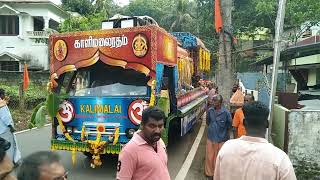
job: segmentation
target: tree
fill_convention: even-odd
[[[61,0],[62,5],[62,9],[63,8],[68,11],[76,12],[82,15],[87,15],[91,14],[94,10],[93,0]]]
[[[113,4],[111,0],[96,0],[95,4],[94,5],[94,14],[98,13],[99,15],[99,13],[104,15],[106,17],[110,15],[110,10],[113,6]]]
[[[277,4],[278,0],[236,0],[235,3],[235,10],[233,14],[233,20],[234,24],[235,32],[247,32],[252,33],[256,27],[265,27],[270,29],[272,34],[274,34],[274,23],[276,19],[277,8]],[[286,12],[284,28],[285,30],[299,28],[303,23],[308,22],[312,25],[316,23],[320,22],[320,13],[316,13],[320,11],[320,4],[318,0],[303,0],[303,2],[300,0],[289,0],[286,5]]]
[[[243,33],[250,34],[254,34],[257,27],[261,27],[270,28],[268,29],[274,30],[274,19],[275,21],[276,12],[269,12],[269,14],[265,14],[256,10],[260,9],[259,5],[255,3],[255,0],[236,0],[238,1],[234,1],[234,9],[235,9],[232,15],[233,25],[235,34]],[[268,6],[266,6],[264,11],[267,11]]]
[[[99,13],[91,15],[76,17],[70,17],[67,19],[61,24],[60,23],[59,30],[61,32],[70,32],[81,31],[96,30],[101,29],[101,22],[106,19],[105,14],[103,13]]]
[[[116,6],[112,3],[112,0],[94,0],[96,1],[90,0],[62,0],[62,7],[67,10],[74,12],[78,12],[81,16],[77,17],[71,16],[64,21],[59,27],[60,32],[68,32],[79,31],[94,30],[101,29],[101,23],[102,21],[107,19],[110,13],[111,9]]]
[[[175,1],[171,0],[147,0],[149,1],[143,0],[132,0],[129,5],[125,7],[124,8],[121,12],[125,15],[134,16],[142,16],[146,15],[151,17],[155,19],[160,25],[160,26],[166,28],[167,30],[167,26],[163,24],[162,17],[163,17],[172,9],[171,7]]]
[[[169,23],[169,31],[176,31],[178,32],[183,30],[184,29],[188,29],[188,23],[189,23],[193,20],[194,16],[189,12],[192,12],[192,5],[194,5],[187,0],[177,0],[174,7],[169,14],[166,15],[162,20],[162,22],[167,23]]]
[[[231,24],[232,4],[232,0],[222,0],[221,3],[221,11],[223,22],[223,26],[221,31],[219,34],[219,55],[218,59],[217,76],[217,83],[219,88],[219,92],[223,97],[225,100],[227,106],[229,106],[229,102],[231,95],[234,77],[233,74],[234,73],[232,59],[232,51],[231,53],[232,47],[231,45],[232,41],[232,37],[230,36],[231,30]],[[216,3],[215,6],[217,6]]]

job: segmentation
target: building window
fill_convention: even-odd
[[[43,31],[44,26],[44,22],[42,18],[43,17],[33,17],[34,23],[34,31]]]
[[[5,15],[1,15],[0,18],[0,35],[18,35],[19,33],[19,17],[17,16]]]
[[[17,61],[0,61],[0,71],[19,71],[19,62]]]

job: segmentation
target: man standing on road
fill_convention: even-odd
[[[215,164],[217,155],[223,144],[228,140],[229,140],[229,131],[231,128],[232,121],[230,112],[225,108],[222,105],[223,99],[221,95],[217,95],[213,97],[213,106],[215,107],[210,107],[207,113],[208,136],[206,148],[205,170],[205,174],[208,178],[212,180],[214,175]]]
[[[131,140],[128,142],[119,155],[119,159],[117,167],[117,179],[120,180],[170,180],[167,164],[168,159],[166,152],[166,147],[164,143],[161,138],[161,134],[164,128],[164,122],[165,116],[164,112],[159,109],[155,107],[150,107],[145,109],[142,114],[141,131],[135,133]]]
[[[232,127],[233,125],[233,130],[234,138],[239,138],[244,135],[246,135],[246,131],[243,123],[244,117],[243,111],[242,108],[240,108],[236,110],[235,113],[233,120]],[[248,103],[250,103],[254,102],[254,96],[249,94],[247,94],[244,98],[244,105]]]
[[[18,173],[18,180],[67,180],[67,176],[68,174],[65,170],[63,166],[60,162],[60,160],[59,156],[55,153],[47,151],[41,151],[32,154],[26,157],[23,161]]]
[[[216,94],[216,88],[214,82],[211,82],[208,87],[209,89],[208,97],[209,105],[213,102],[212,101],[213,96],[217,95]]]
[[[11,143],[11,146],[7,153],[11,159],[12,159],[16,166],[17,165],[18,165],[21,158],[21,154],[18,148],[16,137],[13,133],[14,132],[15,132],[13,120],[11,114],[7,105],[8,101],[6,97],[5,99],[5,93],[4,89],[0,89],[0,133],[0,137],[3,138]]]
[[[243,136],[240,138],[231,140],[225,143],[218,154],[215,172],[215,180],[235,180],[233,179],[242,180],[252,179],[267,180],[296,180],[296,178],[293,167],[288,156],[281,150],[269,143],[264,139],[267,127],[268,127],[269,108],[260,102],[252,102],[254,103],[245,104],[243,108],[244,116],[244,123],[246,130],[247,136]]]

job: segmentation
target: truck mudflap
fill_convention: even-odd
[[[53,139],[52,141],[51,139],[51,150],[63,150],[67,151],[86,152],[90,152],[90,147],[89,143],[85,142],[75,142],[64,140],[57,140]],[[107,144],[101,154],[119,154],[121,151],[124,145],[125,144],[122,144],[118,143],[114,145],[111,143],[109,144]]]

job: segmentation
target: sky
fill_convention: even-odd
[[[113,0],[115,3],[122,7],[123,6],[124,6],[129,4],[129,0]],[[56,4],[61,4],[61,0],[50,0]]]
[[[113,0],[115,3],[122,7],[123,6],[128,5],[129,4],[129,0]]]

